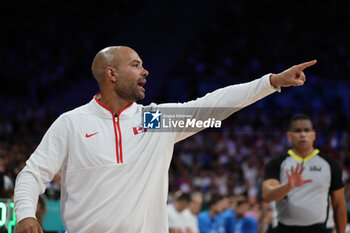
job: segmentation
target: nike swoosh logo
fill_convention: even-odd
[[[89,134],[86,133],[85,137],[88,138],[95,135],[99,133],[100,132],[95,132],[97,133]]]

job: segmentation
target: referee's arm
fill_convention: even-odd
[[[337,233],[345,233],[346,226],[347,222],[347,211],[344,194],[344,188],[342,188],[331,192],[332,207],[334,212],[334,219],[336,227]]]
[[[334,216],[335,227],[337,231],[337,233],[345,233],[346,231],[347,217],[347,209],[344,194],[344,184],[342,178],[342,169],[339,163],[336,161],[327,157],[325,157],[329,163],[331,168],[331,181],[329,190],[331,198],[332,208],[333,208]]]
[[[269,180],[265,180],[262,185],[263,188],[262,193],[262,197],[265,202],[278,201],[283,199],[288,193],[291,189],[288,185],[288,183],[282,184],[276,179],[267,179]]]
[[[265,179],[262,185],[263,190],[262,191],[262,196],[265,202],[277,201],[282,200],[293,188],[302,186],[306,183],[312,182],[312,179],[304,180],[302,176],[305,167],[300,167],[300,163],[298,163],[295,169],[292,165],[290,174],[287,170],[285,172],[288,178],[288,182],[281,184],[277,178],[276,170],[279,171],[280,167],[276,161],[271,161],[266,165],[265,172]]]

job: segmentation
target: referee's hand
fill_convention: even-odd
[[[39,223],[35,218],[29,217],[27,218],[25,218],[18,223],[16,227],[16,233],[43,233],[43,231]]]
[[[295,187],[299,187],[307,183],[313,182],[312,181],[312,179],[310,179],[304,180],[302,176],[303,170],[304,172],[305,167],[301,167],[300,169],[300,164],[299,162],[294,170],[294,168],[292,165],[291,169],[291,173],[289,174],[288,170],[286,170],[286,174],[288,178],[288,184],[289,188],[293,189]]]
[[[306,80],[305,74],[304,74],[303,70],[317,63],[317,62],[318,61],[314,60],[312,61],[306,62],[296,65],[295,65],[288,69],[278,74],[272,74],[270,78],[270,81],[271,85],[277,88],[278,87],[279,87],[299,86],[303,85]]]

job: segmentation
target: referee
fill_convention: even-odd
[[[278,157],[271,160],[265,167],[265,175],[263,185],[263,199],[268,202],[277,201],[276,206],[278,214],[278,226],[271,231],[275,233],[322,233],[326,232],[326,224],[328,216],[329,200],[329,194],[334,212],[334,220],[337,233],[345,233],[347,218],[346,206],[344,196],[344,185],[342,181],[342,170],[336,161],[326,155],[322,154],[313,146],[316,136],[311,120],[307,115],[297,114],[292,117],[287,135],[292,147],[288,152]]]

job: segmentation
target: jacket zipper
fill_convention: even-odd
[[[131,106],[133,104],[130,104],[126,106],[118,112],[117,117],[117,126],[119,134],[119,141],[120,155],[119,153],[120,159],[120,163],[123,163],[123,159],[122,146],[122,136],[120,128],[120,124],[119,121],[120,115],[122,112],[123,111]],[[113,118],[114,120],[114,127],[115,125],[115,118]],[[116,143],[118,143],[117,141],[117,137],[116,139]],[[119,163],[118,160],[117,158],[117,163]],[[117,155],[118,157],[118,152]]]
[[[112,115],[113,124],[115,137],[116,151],[116,156],[117,164],[123,163],[122,144],[122,137],[120,127],[119,118],[121,113],[126,109],[132,105],[133,104],[130,104],[121,109],[116,116],[112,110],[102,104],[97,98],[97,96],[99,93],[95,95],[95,99],[98,104],[109,111]],[[117,117],[117,122],[116,124],[115,117]],[[119,133],[119,143],[118,140],[118,131]]]
[[[115,119],[115,114],[114,116],[113,112],[111,112],[112,114],[113,124],[115,136],[116,153],[117,164],[119,164],[119,160],[118,145],[118,138],[116,126]],[[118,118],[119,120],[119,117]]]

